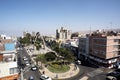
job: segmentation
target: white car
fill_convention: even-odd
[[[29,59],[27,57],[23,57],[24,62],[25,61]]]
[[[27,60],[25,63],[26,66],[29,66],[30,64]]]
[[[78,60],[75,62],[80,65],[82,63],[80,62],[82,61]]]
[[[53,80],[51,78],[45,75],[41,75],[40,78],[40,80]]]
[[[32,65],[31,69],[32,71],[36,71],[37,69],[38,68],[34,65]]]

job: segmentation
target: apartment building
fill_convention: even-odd
[[[17,63],[17,51],[16,53],[14,42],[13,44],[11,39],[6,40],[8,39],[0,39],[0,80],[17,80],[19,76],[19,73]]]
[[[88,36],[86,37],[89,39],[85,40],[87,39],[82,40],[84,39],[80,39],[79,44],[79,54],[88,54],[85,57],[89,58],[87,60],[92,63],[99,66],[105,66],[103,67],[113,68],[113,66],[116,62],[120,60],[120,34],[112,31],[110,32],[97,32],[99,31],[95,32],[91,34]],[[87,48],[86,46],[89,44],[89,45]],[[86,52],[87,50],[88,48],[88,53]],[[86,42],[87,40],[88,42],[88,43]],[[80,55],[79,57],[81,57]]]

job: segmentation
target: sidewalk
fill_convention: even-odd
[[[80,70],[77,66],[77,68],[78,69],[74,70],[74,64],[71,64],[70,66],[70,70],[64,73],[53,73],[48,70],[48,69],[44,67],[41,71],[41,69],[39,70],[42,74],[43,71],[45,71],[45,75],[46,75],[52,78],[53,79],[64,79],[72,77],[78,74]]]

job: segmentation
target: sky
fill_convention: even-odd
[[[58,29],[62,26],[70,30],[72,30],[72,32],[83,31],[87,31],[91,29],[91,30],[104,29],[113,29],[120,28],[120,0],[0,0],[0,34],[4,33],[5,34],[10,35],[14,35],[19,36],[17,35],[22,35],[23,30],[24,31],[33,32],[31,31],[39,32],[43,35],[49,35],[54,34],[55,36],[56,29]]]

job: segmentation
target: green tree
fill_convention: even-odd
[[[41,47],[41,43],[38,41],[36,41],[35,44],[36,50],[38,50],[39,51]]]
[[[25,45],[27,45],[31,44],[31,34],[29,33],[28,32],[24,38],[20,37],[19,40],[19,42]]]
[[[56,46],[56,48],[55,46],[53,50],[58,53],[60,52],[60,50],[58,46]]]
[[[39,61],[40,62],[41,62],[40,68],[42,69],[43,67],[42,68],[42,63],[46,63],[45,55],[43,54],[39,54],[35,59],[37,66]]]
[[[48,61],[52,61],[56,59],[56,57],[55,53],[51,52],[49,52],[45,54],[45,59]]]
[[[60,50],[58,51],[60,51],[59,55],[65,58],[62,59],[64,60],[62,61],[73,62],[75,57],[74,57],[72,52],[68,49],[64,48],[60,48]]]

